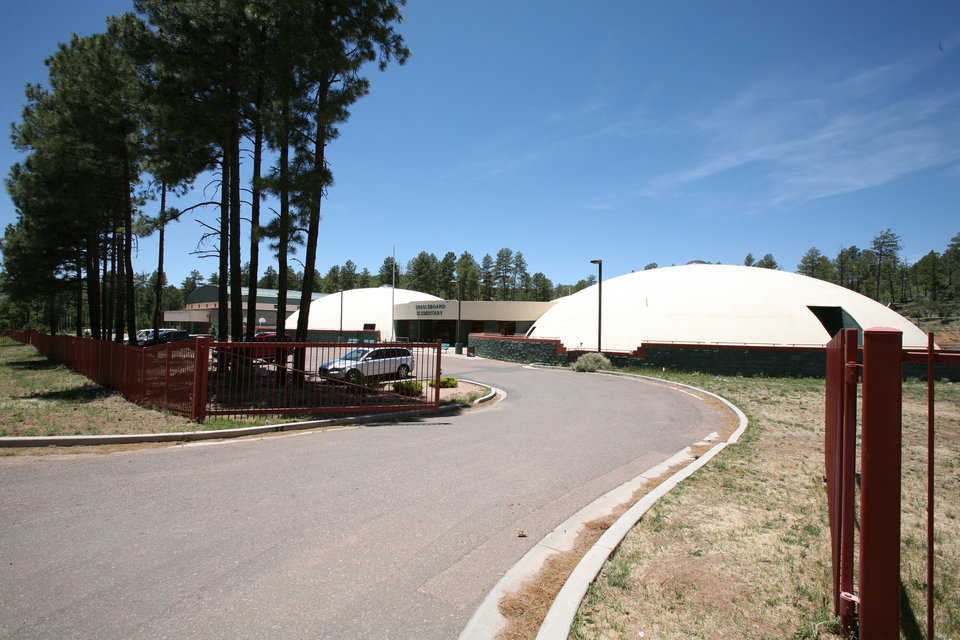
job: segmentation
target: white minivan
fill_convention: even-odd
[[[354,383],[360,383],[364,380],[390,378],[404,379],[410,376],[415,366],[415,361],[410,349],[401,347],[364,347],[353,349],[338,359],[322,364],[317,371],[322,379],[344,380]]]

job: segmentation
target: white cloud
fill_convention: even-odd
[[[933,64],[923,57],[858,72],[838,83],[826,83],[815,90],[803,89],[803,79],[794,79],[790,86],[753,86],[733,96],[730,100],[698,116],[685,118],[703,145],[699,160],[690,166],[653,177],[642,184],[638,190],[641,195],[661,195],[691,188],[700,181],[749,164],[755,177],[752,197],[759,197],[768,206],[794,201],[806,201],[879,186],[914,172],[954,162],[960,157],[960,92],[919,94],[914,90],[904,91],[902,86]]]

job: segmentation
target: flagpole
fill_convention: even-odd
[[[395,329],[395,295],[396,273],[396,246],[394,243],[393,248],[392,273],[391,288],[391,329],[390,336],[391,342],[396,342]]]

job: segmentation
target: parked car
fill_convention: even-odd
[[[149,341],[154,341],[150,344],[156,344],[157,342],[153,340],[154,334],[153,329],[141,329],[136,332],[136,342],[137,346],[144,346]],[[175,329],[164,328],[159,330],[159,335],[161,338],[165,335],[175,331]],[[126,340],[127,344],[134,344],[133,340]]]
[[[153,331],[149,329],[144,339],[140,341],[140,332],[137,333],[138,341],[138,346],[144,346],[144,347],[181,341],[191,338],[187,331],[172,329],[161,329],[157,338],[153,338]]]
[[[258,346],[253,346],[240,350],[240,353],[253,358],[264,358],[270,360],[276,359],[279,348],[275,346],[268,343],[282,342],[277,332],[261,332],[254,335],[248,342],[245,338],[243,342],[250,343],[258,343]],[[286,341],[292,341],[293,337],[289,334],[285,334]]]
[[[366,380],[375,380],[395,377],[401,379],[407,378],[415,368],[415,361],[410,349],[395,347],[385,347],[381,348],[355,348],[338,359],[322,364],[317,373],[324,379],[343,380],[356,384],[361,383]]]

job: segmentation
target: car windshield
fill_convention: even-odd
[[[367,354],[370,351],[366,349],[354,349],[341,357],[341,360],[356,361],[361,360],[363,356]]]

